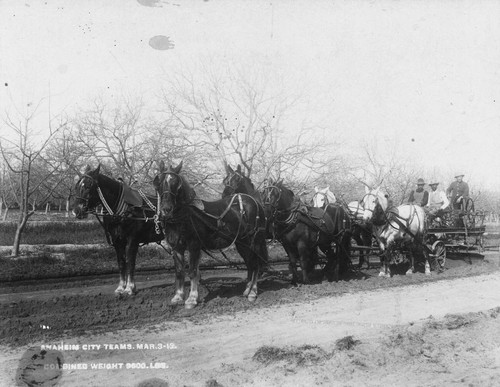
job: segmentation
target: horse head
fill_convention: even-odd
[[[183,162],[181,161],[177,167],[173,168],[171,164],[167,169],[165,164],[162,160],[159,166],[159,173],[154,177],[153,184],[156,190],[158,198],[158,208],[162,216],[166,218],[172,217],[172,215],[179,206],[183,204],[189,204],[193,199],[195,195],[194,190],[189,185],[185,178],[183,178],[180,174]]]
[[[330,204],[332,204],[336,202],[336,198],[332,191],[331,192],[328,185],[326,188],[320,189],[317,187],[315,187],[315,191],[314,195],[312,199],[312,206],[316,207],[323,208]]]
[[[363,209],[363,219],[365,222],[376,221],[380,221],[380,215],[384,214],[387,209],[388,205],[388,196],[381,191],[380,187],[371,190],[367,187],[365,187],[365,194],[361,202],[361,205]]]
[[[230,166],[226,164],[226,170],[227,176],[223,179],[223,183],[225,187],[221,197],[226,197],[236,193],[245,193],[249,194],[254,191],[254,187],[249,177],[247,177],[240,167],[239,163],[235,171]]]
[[[94,171],[88,164],[75,185],[75,197],[72,212],[77,219],[83,219],[88,217],[89,210],[93,209],[101,202],[97,191],[98,185],[98,177],[100,173],[100,163]]]
[[[265,206],[273,208],[275,210],[281,211],[289,209],[295,200],[295,194],[283,184],[283,179],[278,180],[280,181],[274,182],[270,180],[268,185],[264,189],[262,194],[264,203]]]
[[[359,220],[362,220],[364,212],[364,210],[362,206],[362,202],[358,201],[352,201],[347,204],[347,207],[349,211],[354,217],[355,218]]]

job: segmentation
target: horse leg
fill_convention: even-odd
[[[300,263],[302,274],[302,280],[304,284],[308,284],[310,282],[309,279],[308,273],[309,265],[311,258],[310,256],[311,250],[305,241],[301,240],[299,240],[297,244],[297,249],[300,261]]]
[[[355,227],[352,237],[355,241],[358,246],[361,247],[365,246],[364,239],[363,241],[362,235],[362,231]],[[365,251],[361,249],[359,251],[359,257],[358,268],[361,269],[365,261]],[[368,267],[369,265],[369,260],[368,262]]]
[[[118,287],[115,290],[115,294],[122,294],[125,290],[127,282],[126,277],[126,269],[125,250],[125,246],[122,244],[114,244],[114,246],[117,258],[119,273],[120,278]]]
[[[383,259],[383,263],[381,267],[381,271],[378,275],[384,277],[388,278],[391,278],[391,272],[390,265],[392,256],[390,251],[386,249],[386,251],[382,259]]]
[[[184,291],[185,275],[184,256],[184,252],[179,252],[173,249],[173,255],[175,267],[175,295],[171,300],[171,304],[176,304],[184,302]]]
[[[126,254],[127,276],[127,284],[124,293],[131,295],[135,294],[136,287],[135,285],[135,281],[134,277],[135,271],[136,258],[138,250],[138,243],[136,240],[132,240],[127,243]]]
[[[295,246],[288,242],[282,242],[282,245],[289,259],[289,268],[292,275],[291,285],[297,285],[298,281],[298,274],[296,264],[298,253]]]
[[[340,261],[341,259],[340,250],[337,245],[336,249],[330,249],[329,254],[330,258],[328,259],[333,259],[333,281],[338,282],[340,278]]]
[[[351,235],[349,232],[345,232],[342,236],[340,240],[337,244],[337,252],[339,264],[339,272],[342,274],[347,274],[350,270],[352,262],[351,261]]]
[[[379,274],[379,277],[385,277],[390,278],[391,276],[390,266],[391,256],[390,247],[387,243],[387,246],[384,246],[384,244],[380,243],[380,247],[381,253],[380,258],[381,262],[381,266]]]
[[[363,247],[371,247],[372,241],[372,237],[371,233],[370,233],[363,231],[361,233],[361,242]],[[370,267],[369,252],[363,250],[363,262],[366,258],[367,269],[370,269]]]
[[[410,249],[410,266],[406,273],[404,274],[408,275],[412,275],[414,273],[415,269],[414,264],[415,266],[415,257],[414,259],[415,253],[413,245]]]
[[[198,298],[198,287],[200,279],[199,264],[200,257],[201,251],[199,246],[190,246],[189,251],[190,263],[189,267],[190,287],[190,292],[188,298],[185,303],[185,308],[190,309],[194,308],[197,304]]]
[[[422,241],[418,241],[416,247],[414,249],[418,251],[419,257],[422,256],[424,257],[425,267],[425,272],[426,276],[431,274],[429,260],[429,255],[427,249],[423,246]],[[412,258],[414,261],[414,257],[412,254]]]
[[[424,247],[423,251],[425,262],[425,275],[431,275],[431,272],[429,260],[429,254],[428,252]]]
[[[265,256],[267,256],[267,247],[263,253],[262,247],[260,242],[254,241],[254,248],[256,248],[256,251],[254,251],[249,247],[247,243],[236,243],[236,248],[238,252],[245,262],[247,266],[247,283],[246,288],[243,294],[250,302],[254,302],[257,297],[258,292],[257,281],[260,268],[260,262],[261,258],[259,257],[260,253],[266,255],[261,257],[266,260]]]

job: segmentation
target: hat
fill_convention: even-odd
[[[435,185],[439,185],[439,182],[432,182],[434,183],[429,183],[429,186]]]
[[[458,175],[457,173],[454,177],[456,178],[458,177],[462,177],[465,175],[460,173]]]
[[[420,178],[417,180],[417,185],[425,185],[425,183],[424,179]]]

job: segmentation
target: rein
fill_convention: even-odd
[[[117,201],[114,206],[115,211],[106,199],[99,184],[97,179],[85,173],[80,180],[81,181],[85,177],[90,178],[96,186],[97,193],[102,204],[108,213],[106,214],[99,214],[95,211],[86,211],[91,214],[95,215],[99,222],[102,224],[100,217],[110,216],[114,218],[121,219],[135,220],[148,222],[150,220],[155,220],[155,231],[157,235],[161,234],[156,215],[150,218],[146,216],[142,217],[133,217],[124,215],[128,207],[127,203],[124,200],[124,194],[123,183],[119,182],[120,186],[120,192]],[[140,188],[138,191],[144,201],[150,209],[156,212],[156,208]],[[88,206],[89,199],[79,196],[75,196],[78,198],[85,201]]]
[[[211,214],[194,206],[191,202],[180,203],[199,210],[199,214],[194,214],[198,219],[202,220],[205,225],[215,231],[222,234],[226,237],[230,237],[221,232],[221,224],[224,218],[231,210],[237,199],[238,201],[240,218],[238,224],[238,229],[231,243],[225,250],[231,247],[241,236],[241,230],[243,222],[243,218],[245,211],[243,205],[242,196],[244,195],[252,199],[260,209],[261,208],[259,203],[250,195],[238,193],[239,194],[234,194],[223,212],[217,216]],[[178,191],[183,187],[183,177],[180,175],[172,171],[161,172],[163,176],[169,174],[177,177],[180,183],[176,188],[175,194],[172,190],[157,192],[157,213],[158,219],[161,215],[161,199],[166,194],[170,194],[175,202],[176,202]],[[192,227],[199,241],[203,242],[194,223],[193,218],[189,213],[184,213],[181,217],[175,218],[171,217],[167,219],[163,218],[163,221],[167,223],[172,223],[185,222],[188,217]],[[217,226],[215,227],[203,220],[203,215],[209,218],[213,219],[217,222]],[[255,223],[255,231],[257,231],[258,224],[260,217],[257,213]],[[204,252],[208,250],[206,247],[203,247]]]

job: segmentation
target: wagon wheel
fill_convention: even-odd
[[[431,248],[432,252],[431,256],[431,266],[432,270],[440,272],[444,270],[446,259],[446,247],[444,241],[438,240],[433,243]]]
[[[463,214],[463,218],[464,226],[467,228],[473,228],[475,223],[475,214],[474,203],[472,199],[468,198],[462,201],[462,207],[461,209]]]

